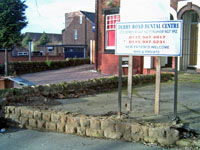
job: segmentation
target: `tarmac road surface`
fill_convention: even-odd
[[[158,147],[160,146],[149,146],[139,143],[132,142],[128,142],[112,140],[98,139],[81,137],[73,135],[69,135],[65,134],[49,132],[42,132],[30,130],[17,129],[11,128],[5,133],[3,134],[0,133],[0,150],[164,150],[169,148]],[[172,150],[183,150],[183,147],[182,149],[174,148],[169,149]]]

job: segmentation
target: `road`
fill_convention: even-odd
[[[16,129],[11,128],[4,134],[0,134],[0,150],[164,150],[169,148],[165,148],[157,146],[148,146],[140,143],[128,142],[112,140],[98,139],[81,137],[73,135],[69,135],[65,134],[49,132],[42,132],[30,130]],[[184,150],[182,149],[172,148],[169,150]]]

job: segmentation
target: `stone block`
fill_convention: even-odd
[[[51,115],[51,121],[56,123],[60,122],[61,118],[61,116],[57,114],[53,113]]]
[[[71,126],[78,127],[80,127],[80,118],[79,117],[69,116],[68,116],[67,120],[67,124]]]
[[[68,123],[65,127],[65,132],[70,134],[74,134],[77,133],[77,127],[75,127],[71,125],[68,125]]]
[[[86,129],[86,136],[92,137],[103,138],[104,137],[104,133],[103,130],[90,129]]]
[[[33,117],[33,111],[25,108],[22,108],[21,111],[21,116],[24,117],[32,119]]]
[[[131,138],[135,141],[139,141],[143,140],[144,136],[142,128],[139,124],[135,124],[131,126]],[[145,132],[147,132],[146,129],[145,127]]]
[[[131,125],[127,123],[117,123],[116,126],[116,132],[122,133],[122,134],[126,132],[130,132],[131,134]]]
[[[34,118],[37,120],[41,120],[42,118],[42,113],[39,111],[34,111]]]
[[[124,128],[123,139],[127,141],[132,141],[132,135],[131,128],[131,124],[127,123],[124,125]],[[115,130],[118,131],[118,130],[119,129]]]
[[[67,115],[61,115],[61,123],[67,123]]]
[[[90,128],[97,130],[100,130],[101,128],[101,124],[100,120],[96,119],[91,119],[90,122]]]
[[[15,106],[7,106],[7,113],[14,114],[15,112]]]
[[[160,133],[159,134],[160,130],[158,128],[153,128],[153,127],[150,128],[150,127],[148,131],[149,131],[149,136],[148,137],[145,137],[146,141],[148,141],[148,142],[153,143],[157,142],[158,137],[159,138]],[[161,137],[160,137],[161,138]],[[148,139],[148,140],[147,139]]]
[[[179,139],[179,131],[175,129],[167,128],[161,128],[160,131],[162,136],[159,138],[158,137],[158,142],[162,145],[168,146],[171,145],[175,144]]]
[[[90,121],[88,117],[81,117],[80,120],[80,124],[82,128],[89,128],[90,126]]]
[[[20,117],[20,121],[21,127],[26,127],[28,124],[28,118],[22,117]]]
[[[20,116],[17,114],[10,114],[9,119],[15,122],[19,123],[20,121]]]
[[[46,122],[46,129],[50,131],[56,131],[56,123],[48,122]]]
[[[86,129],[79,127],[77,129],[77,134],[81,136],[85,136],[86,134]]]
[[[63,123],[57,123],[57,131],[62,133],[65,132],[65,124]]]
[[[45,121],[41,120],[37,120],[37,127],[40,129],[44,129],[45,127]]]
[[[21,114],[21,108],[19,107],[15,107],[15,114],[16,114],[20,116]]]
[[[108,129],[107,129],[105,130],[104,131],[104,135],[106,138],[115,139],[119,139],[124,135],[122,133],[118,132],[114,132]]]
[[[29,119],[29,126],[35,128],[37,127],[37,123],[35,119]]]
[[[108,129],[114,132],[116,131],[116,127],[115,129],[116,123],[112,120],[111,120],[105,119],[107,120],[101,120],[101,129],[104,130]]]
[[[48,122],[50,122],[51,118],[51,113],[49,112],[43,112],[42,115],[42,119]]]
[[[5,118],[8,119],[10,118],[10,114],[5,114]]]

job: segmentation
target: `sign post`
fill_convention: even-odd
[[[181,51],[182,39],[182,21],[167,21],[170,20],[170,0],[134,0],[134,5],[128,5],[132,3],[132,0],[120,0],[120,17],[121,23],[117,23],[116,28],[116,44],[115,55],[129,55],[129,58],[133,56],[157,56],[156,79],[155,105],[155,114],[159,113],[160,84],[160,56],[173,56],[177,57],[182,55]],[[130,100],[132,90],[132,86],[130,78],[132,74],[129,70],[129,80],[128,87],[128,91],[129,103],[128,108],[129,106],[131,110],[132,96]],[[174,107],[174,112],[176,112],[176,107]],[[129,69],[132,67],[129,64]],[[176,100],[174,105],[177,105]]]
[[[122,116],[121,115],[121,101],[122,93],[121,95],[122,91],[122,56],[119,56],[119,64],[118,68],[119,66],[118,75],[118,117]]]
[[[157,56],[156,59],[156,79],[155,94],[155,114],[157,115],[159,114],[160,106],[160,89],[161,85],[160,87],[161,75],[161,60],[160,56]]]
[[[180,120],[179,119],[179,117],[177,115],[177,100],[178,86],[178,70],[177,72],[178,68],[178,64],[177,66],[178,60],[178,59],[179,58],[175,57],[175,72],[174,87],[174,116],[173,120],[176,121]]]
[[[132,82],[133,76],[132,78],[133,72],[132,74],[133,70],[133,56],[129,56],[128,67],[128,100],[127,109],[128,111],[132,111]]]
[[[157,66],[156,67],[156,80],[155,101],[155,114],[159,115],[159,110],[160,88],[160,83],[161,77],[160,73],[161,67],[160,60],[160,56],[173,56],[177,57],[182,55],[181,47],[182,45],[182,22],[183,21],[180,20],[176,21],[159,21],[137,22],[120,22],[116,24],[116,45],[115,54],[118,55],[129,55],[129,57],[136,56],[157,56],[156,61]],[[129,99],[129,106],[131,110],[131,99]],[[129,88],[129,93],[131,96],[130,89],[132,88]],[[131,72],[129,72],[129,78],[132,74],[130,75]],[[133,84],[129,84],[130,87]],[[133,62],[128,62],[131,63]]]

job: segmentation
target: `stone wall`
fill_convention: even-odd
[[[175,128],[168,124],[163,124],[141,123],[137,122],[131,119],[121,118],[117,118],[117,116],[89,116],[77,114],[73,114],[68,112],[63,111],[47,110],[43,110],[29,107],[21,106],[6,106],[2,108],[3,115],[8,121],[9,125],[13,125],[18,127],[45,131],[62,132],[60,133],[74,134],[82,136],[94,137],[99,138],[120,139],[128,141],[142,141],[152,143],[158,143],[162,145],[168,146],[176,143],[179,139],[179,131]]]

